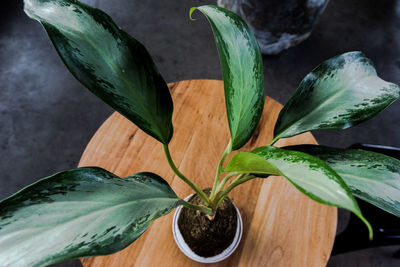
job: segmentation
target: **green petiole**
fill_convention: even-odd
[[[191,203],[184,200],[182,200],[182,205],[188,208],[196,210],[199,210],[205,213],[206,214],[210,215],[214,215],[215,213],[211,208],[201,205],[196,205]]]
[[[224,199],[230,192],[232,190],[237,186],[245,182],[257,177],[253,175],[246,175],[244,176],[240,175],[223,191],[220,193],[220,197],[218,199],[216,206],[217,207],[221,204]]]
[[[176,166],[173,161],[169,151],[168,145],[163,145],[165,155],[169,164],[171,168],[178,177],[180,178],[192,188],[205,202],[208,206],[210,204],[210,200],[208,196],[195,184],[182,174]]]
[[[216,193],[218,193],[217,187],[219,182],[219,179],[222,172],[223,174],[223,165],[227,156],[232,150],[232,139],[230,139],[227,146],[222,155],[217,167],[216,175],[214,181],[214,182],[210,196],[211,199],[215,197]]]

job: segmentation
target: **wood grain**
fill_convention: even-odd
[[[304,196],[282,177],[271,177],[267,179],[255,179],[236,188],[231,192],[230,196],[240,210],[243,218],[244,230],[242,241],[235,253],[229,259],[211,266],[325,266],[329,258],[335,236],[337,209],[319,204]],[[190,80],[170,84],[174,106],[174,136],[170,144],[172,156],[180,170],[203,188],[211,187],[217,163],[229,139],[229,132],[227,124],[222,81],[210,80]],[[141,171],[155,172],[168,181],[178,196],[182,198],[193,192],[170,169],[163,154],[162,145],[154,139],[147,135],[118,113],[114,113],[105,121],[92,138],[82,156],[79,166],[100,166],[122,177]],[[192,261],[180,252],[174,241],[171,228],[173,212],[153,222],[150,228],[135,242],[120,252],[111,255],[81,259],[84,266],[201,266],[202,264]],[[282,105],[267,97],[262,118],[254,136],[241,150],[246,151],[264,145],[272,139],[273,127]],[[310,132],[298,136],[278,141],[277,146],[300,144],[317,144]]]

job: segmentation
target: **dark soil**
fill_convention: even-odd
[[[225,198],[223,202],[219,207],[213,220],[210,220],[203,212],[183,207],[178,220],[178,225],[181,233],[184,239],[193,252],[200,256],[207,257],[211,257],[220,253],[228,247],[232,242],[236,232],[237,222],[237,213],[235,208],[229,198]],[[195,195],[188,201],[194,204],[201,205],[205,205],[201,198]],[[203,190],[208,194],[209,194],[209,190]]]

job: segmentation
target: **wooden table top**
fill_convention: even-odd
[[[302,266],[325,266],[329,258],[336,231],[337,209],[320,204],[306,197],[282,177],[271,177],[267,179],[254,179],[234,189],[229,195],[241,212],[243,219],[243,237],[238,249],[227,259],[211,266]],[[218,161],[230,138],[225,109],[223,82],[214,80],[190,80],[170,84],[174,106],[173,122],[174,126],[174,136],[170,143],[171,154],[176,164],[185,175],[196,182],[202,188],[211,187]],[[83,153],[79,166],[99,166],[123,177],[141,171],[150,171],[158,174],[170,184],[177,195],[183,198],[192,193],[191,189],[176,176],[170,168],[164,156],[162,146],[159,142],[146,134],[118,113],[114,112],[103,124],[94,135]],[[192,261],[181,253],[174,241],[171,226],[174,211],[169,214],[154,221],[149,229],[132,244],[123,250],[112,255],[82,259],[83,266],[139,266],[202,266],[203,264]],[[262,118],[254,136],[240,151],[247,151],[266,144],[272,139],[273,127],[282,105],[267,96]],[[279,140],[275,145],[280,146],[298,144],[317,144],[310,132],[295,137]]]

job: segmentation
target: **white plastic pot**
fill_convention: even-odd
[[[223,251],[219,254],[212,257],[203,257],[198,255],[192,251],[185,241],[179,229],[178,224],[178,219],[181,212],[183,206],[179,206],[175,212],[173,219],[172,228],[174,238],[176,243],[179,248],[186,256],[195,261],[202,263],[214,263],[219,262],[227,258],[235,251],[239,244],[242,236],[243,228],[243,224],[242,220],[241,215],[237,207],[233,204],[237,212],[237,226],[235,235],[233,240],[231,244]],[[187,202],[193,194],[185,198]]]

